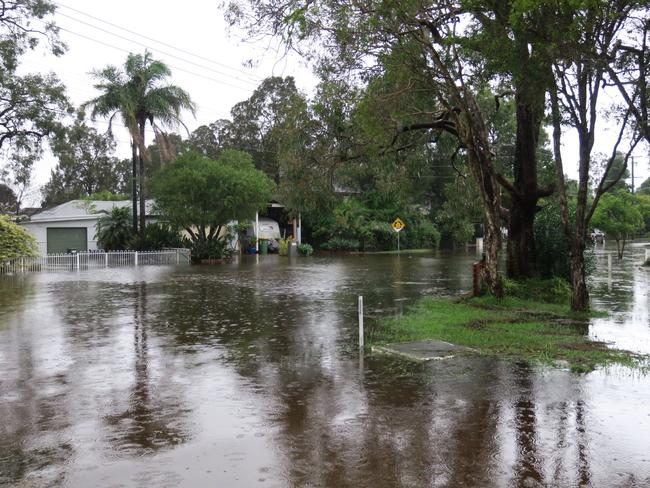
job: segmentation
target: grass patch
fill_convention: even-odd
[[[499,300],[491,296],[461,300],[439,299],[430,298],[424,299],[403,316],[381,320],[370,338],[371,343],[382,344],[432,339],[470,347],[483,354],[538,361],[550,364],[557,364],[562,361],[576,371],[591,371],[597,366],[615,363],[633,366],[639,363],[641,358],[628,352],[608,348],[605,344],[589,340],[587,336],[587,322],[584,316],[568,315],[568,305],[537,302],[515,297],[509,297]]]

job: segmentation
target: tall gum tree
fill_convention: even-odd
[[[556,52],[551,72],[553,83],[549,91],[552,111],[553,144],[562,221],[570,251],[570,270],[572,290],[571,308],[575,311],[586,311],[589,307],[589,295],[587,287],[584,255],[589,224],[602,196],[618,182],[627,169],[627,162],[642,135],[632,121],[635,117],[629,107],[619,110],[609,102],[602,90],[612,81],[609,77],[610,67],[603,54],[610,51],[626,30],[627,22],[638,6],[638,2],[621,0],[616,2],[586,0],[582,2],[568,1],[558,2],[554,15],[547,20],[553,22],[557,36],[548,46]],[[578,186],[575,198],[576,206],[575,218],[571,221],[568,210],[568,197],[561,146],[564,126],[574,130],[578,140]],[[597,132],[597,122],[604,119],[615,131],[615,137],[606,166],[595,190],[590,192],[589,181],[594,171],[593,151]],[[619,150],[623,157],[623,163],[617,173],[612,171],[620,157]]]

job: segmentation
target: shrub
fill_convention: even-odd
[[[144,240],[140,240],[139,236],[132,238],[131,248],[142,250],[159,250],[165,248],[178,248],[184,246],[179,233],[167,224],[159,222],[150,224],[145,227]]]
[[[314,253],[313,252],[313,248],[310,244],[304,243],[299,245],[298,246],[298,250],[301,255],[305,256],[309,256]]]
[[[278,245],[279,245],[278,251],[279,255],[283,256],[287,256],[288,252],[289,243],[289,239],[281,238],[279,241]]]
[[[336,251],[358,251],[360,247],[360,242],[355,239],[349,239],[338,237],[334,237],[329,240],[321,245],[321,248],[325,250]]]
[[[34,237],[22,227],[16,224],[4,216],[0,216],[0,261],[4,261],[17,258],[34,257],[38,255],[37,243]]]
[[[190,248],[191,254],[191,260],[193,263],[197,263],[205,259],[220,259],[230,257],[233,251],[227,246],[225,241],[221,239],[199,240],[194,241],[187,238],[183,239],[184,247]]]

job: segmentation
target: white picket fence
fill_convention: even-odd
[[[159,251],[115,251],[105,252],[97,251],[61,254],[49,254],[45,256],[33,258],[21,258],[10,260],[0,263],[0,274],[5,274],[23,272],[72,270],[106,268],[151,265],[165,265],[186,264],[190,263],[190,251],[186,249],[167,249]]]

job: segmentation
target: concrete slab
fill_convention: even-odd
[[[477,352],[469,347],[459,346],[446,342],[429,340],[430,341],[419,341],[404,343],[390,344],[383,346],[372,346],[371,350],[375,352],[400,356],[415,361],[427,361],[449,359],[455,357],[458,353]]]

